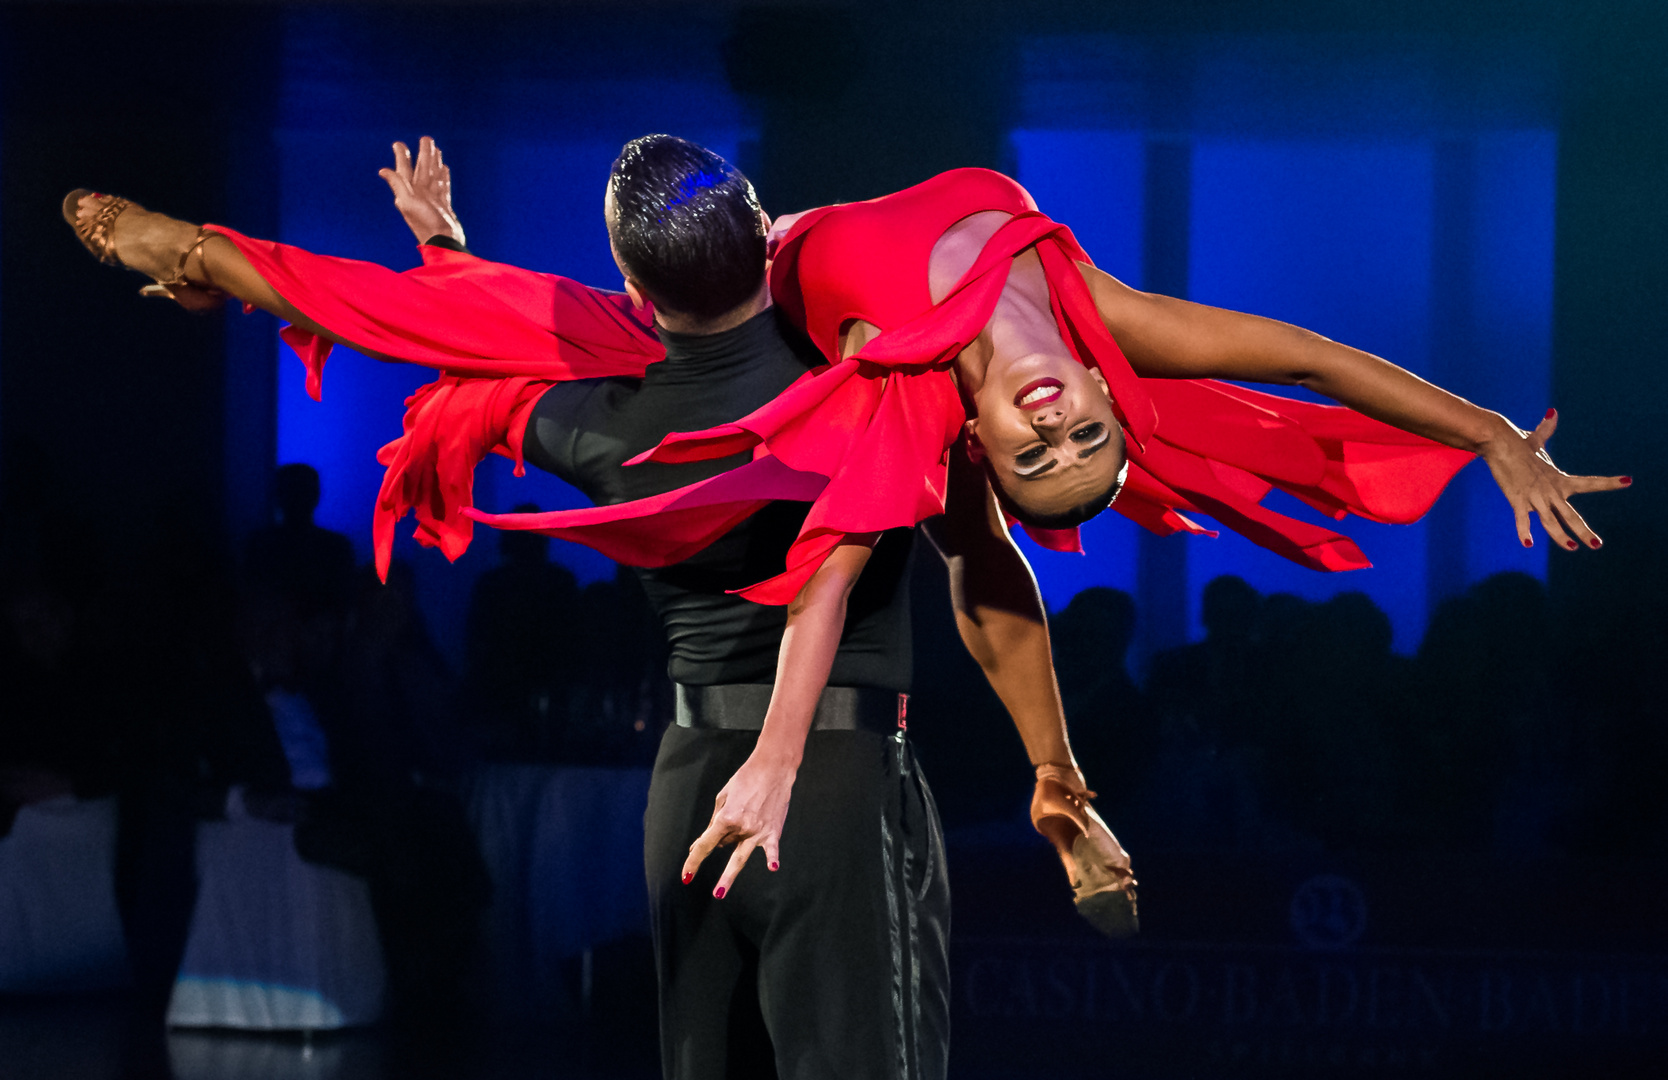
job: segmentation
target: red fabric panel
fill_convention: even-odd
[[[774,458],[766,457],[691,485],[635,502],[532,514],[488,514],[466,507],[464,515],[499,528],[530,531],[582,543],[619,562],[636,566],[665,566],[693,555],[772,500],[814,501],[826,486],[826,478],[790,469]]]

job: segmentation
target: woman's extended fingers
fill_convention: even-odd
[[[707,858],[719,847],[732,843],[736,845],[714,890],[714,897],[721,899],[729,892],[752,852],[758,848],[764,851],[768,870],[779,870],[779,836],[774,832],[751,832],[743,822],[726,817],[721,806],[715,812],[713,820],[692,845],[682,871],[682,882],[689,885]]]
[[[1622,490],[1632,485],[1631,476],[1605,476],[1567,475],[1562,479],[1566,497],[1571,495],[1605,491]]]
[[[1518,534],[1523,547],[1533,547],[1533,539],[1528,505],[1522,501],[1514,498],[1509,501],[1513,510]]]
[[[1537,495],[1532,497],[1531,504],[1550,540],[1557,546],[1573,550],[1580,546],[1566,532],[1558,514],[1554,512],[1551,502],[1543,496]]]
[[[1538,450],[1544,447],[1555,431],[1558,423],[1558,417],[1555,409],[1549,409],[1542,420],[1527,436],[1532,445]]]
[[[682,871],[682,880],[686,885],[692,880],[707,857],[730,837],[730,824],[724,821],[715,813],[714,819],[692,845]]]
[[[1603,546],[1602,540],[1568,500],[1571,495],[1623,489],[1631,485],[1631,477],[1572,476],[1560,473],[1557,479],[1555,495],[1535,502],[1535,509],[1552,540],[1569,550],[1575,550],[1584,545],[1595,550]],[[1545,457],[1544,449],[1539,455]]]
[[[761,845],[758,837],[752,836],[740,842],[731,856],[722,875],[713,892],[714,898],[721,899],[730,891],[737,876],[744,867],[752,852]]]
[[[1577,550],[1584,545],[1593,549],[1602,548],[1602,541],[1569,502],[1562,495],[1549,498],[1537,498],[1534,502],[1534,508],[1550,538],[1554,543],[1568,550]]]
[[[1487,457],[1496,482],[1512,507],[1520,542],[1527,547],[1534,546],[1529,514],[1538,516],[1551,542],[1570,551],[1585,546],[1596,550],[1604,543],[1568,501],[1574,495],[1631,487],[1632,477],[1572,476],[1561,471],[1546,450],[1546,444],[1556,431],[1559,418],[1555,410],[1549,410],[1533,431],[1521,432],[1522,441],[1502,440]]]
[[[1579,543],[1593,549],[1602,548],[1602,541],[1581,516],[1565,498],[1559,498],[1552,502],[1553,511],[1574,535]]]

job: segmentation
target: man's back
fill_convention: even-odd
[[[622,462],[656,445],[666,434],[730,422],[764,405],[821,359],[807,343],[786,331],[773,309],[723,333],[696,336],[662,332],[668,358],[651,366],[643,379],[599,379],[555,385],[539,402],[527,427],[526,460],[569,481],[601,506],[644,497],[702,480],[741,463],[735,458],[674,465],[654,463],[625,467]],[[730,592],[783,572],[786,551],[802,524],[809,504],[778,502],[766,507],[708,548],[673,566],[637,571],[668,636],[671,678],[686,685],[772,682],[786,618],[785,608],[755,604]],[[848,619],[829,684],[908,691],[911,663],[906,580],[910,546],[909,530],[898,530],[882,539],[848,604]]]

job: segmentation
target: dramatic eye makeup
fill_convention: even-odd
[[[1022,479],[1033,479],[1050,471],[1058,464],[1059,458],[1055,456],[1048,456],[1049,447],[1044,443],[1038,442],[1015,454],[1015,475]],[[1095,421],[1074,428],[1068,436],[1069,442],[1078,448],[1077,459],[1087,459],[1109,442],[1109,430],[1103,422]]]

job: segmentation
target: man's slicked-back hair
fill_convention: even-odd
[[[748,179],[718,154],[681,138],[656,133],[627,142],[613,165],[609,181],[615,215],[608,223],[611,240],[627,273],[657,305],[682,315],[711,320],[736,308],[756,293],[764,279],[765,239],[757,197]]]

